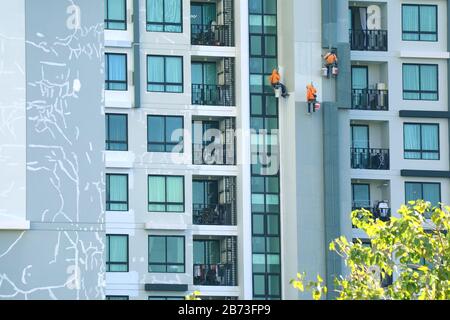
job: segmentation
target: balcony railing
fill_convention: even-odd
[[[219,226],[217,225],[229,226],[233,225],[233,220],[232,212],[232,208],[231,204],[225,205],[221,204],[213,205],[193,204],[193,225],[212,225]]]
[[[193,165],[235,165],[236,163],[234,149],[235,151],[234,144],[226,145],[211,145],[205,146],[201,144],[193,144],[192,148],[193,150]]]
[[[350,40],[351,50],[362,51],[388,51],[388,35],[387,30],[350,30]]]
[[[200,105],[223,106],[234,106],[234,101],[232,91],[230,85],[216,85],[196,84],[192,84],[192,105]]]
[[[191,24],[191,45],[212,46],[233,46],[233,39],[231,29],[231,27],[227,25],[211,25]]]
[[[389,149],[383,149],[361,148],[351,148],[351,168],[354,169],[382,170],[389,170],[390,166],[389,161]]]
[[[387,222],[391,219],[391,210],[390,208],[384,209],[379,209],[375,206],[376,207],[364,206],[358,206],[354,204],[352,208],[352,212],[353,211],[364,209],[371,212],[374,218],[382,221]],[[353,225],[353,229],[357,227]]]
[[[388,94],[388,90],[366,89],[352,89],[352,109],[365,110],[388,111],[389,109]]]
[[[236,286],[237,282],[236,283],[235,271],[232,264],[194,264],[193,269],[194,281],[194,285],[203,286]]]

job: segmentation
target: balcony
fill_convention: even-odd
[[[350,30],[350,40],[351,50],[360,51],[388,51],[388,34],[387,30]]]
[[[193,121],[192,131],[193,139],[192,150],[193,154],[192,156],[194,165],[215,165],[230,166],[236,164],[235,147],[235,118],[213,118],[195,117]]]
[[[206,24],[208,25],[200,24],[191,24],[191,45],[208,46],[233,46],[232,28],[228,25],[218,25]]]
[[[233,106],[235,105],[232,91],[232,87],[229,85],[222,85],[200,84],[192,84],[192,105],[220,106]]]
[[[191,81],[192,85],[191,89],[192,101],[192,105],[211,106],[223,106],[230,107],[235,105],[235,63],[234,58],[218,57],[194,56],[191,62]]]
[[[231,204],[225,205],[213,205],[193,204],[193,225],[213,225],[217,226],[224,225],[234,225]]]
[[[194,285],[205,286],[235,286],[235,280],[232,275],[233,271],[233,265],[229,264],[194,264]]]
[[[237,286],[237,237],[232,237],[199,236],[194,237],[193,248],[193,284],[197,286]]]
[[[361,110],[384,111],[389,111],[388,94],[388,90],[366,89],[352,89],[352,109]]]
[[[191,29],[191,44],[201,46],[234,46],[234,22],[235,18],[234,9],[234,0],[193,0],[190,5]]]
[[[352,211],[364,209],[372,213],[373,217],[382,221],[387,222],[390,220],[391,216],[391,208],[378,209],[377,207],[352,207]]]
[[[389,157],[389,149],[383,149],[361,148],[351,148],[351,168],[354,169],[379,170],[390,170]]]

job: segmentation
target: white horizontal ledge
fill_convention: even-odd
[[[449,52],[437,51],[400,51],[400,57],[403,58],[413,58],[432,59],[450,59],[450,54]]]
[[[26,220],[0,220],[0,231],[3,230],[18,231],[29,230],[30,228],[30,222]]]

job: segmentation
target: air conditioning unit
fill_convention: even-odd
[[[387,90],[387,85],[384,83],[377,83],[376,86],[377,90]]]

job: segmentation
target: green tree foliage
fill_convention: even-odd
[[[371,246],[364,245],[359,239],[354,243],[343,236],[331,242],[329,248],[343,258],[350,274],[335,279],[335,289],[339,300],[445,300],[450,299],[450,235],[448,231],[450,223],[450,206],[445,206],[432,208],[430,202],[418,201],[402,206],[398,212],[400,217],[392,217],[387,223],[373,217],[372,213],[366,210],[359,210],[352,212],[352,221],[355,226],[365,232],[371,240]],[[320,277],[306,284],[304,274],[298,274],[296,279],[291,281],[292,285],[300,291],[311,290],[315,300],[321,299],[327,291]],[[394,281],[389,285],[383,285],[382,279],[394,276]]]

